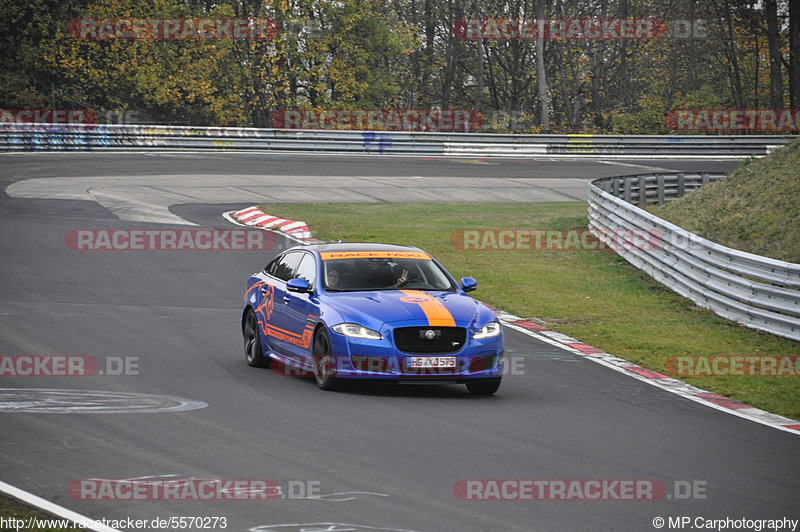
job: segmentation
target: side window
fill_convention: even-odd
[[[270,275],[275,276],[275,271],[279,262],[281,257],[276,257],[276,258],[266,265],[264,269],[264,272]]]
[[[295,277],[295,273],[297,269],[298,264],[304,253],[300,252],[292,252],[285,255],[275,264],[274,271],[270,272],[269,273],[281,280],[286,281]]]
[[[314,257],[311,253],[303,253],[303,257],[298,267],[294,276],[296,278],[302,278],[306,279],[311,290],[314,289],[316,278],[316,261]]]

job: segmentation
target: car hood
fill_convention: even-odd
[[[444,326],[479,327],[494,319],[493,314],[489,308],[465,294],[457,292],[427,292],[415,290],[387,290],[351,293],[327,293],[326,302],[336,309],[344,321],[353,322],[378,330],[384,324],[390,324],[394,326]]]

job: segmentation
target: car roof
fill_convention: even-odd
[[[302,246],[301,249],[312,249],[321,252],[335,251],[344,252],[367,251],[422,251],[417,247],[390,244],[372,243],[327,243],[325,244],[317,244]]]

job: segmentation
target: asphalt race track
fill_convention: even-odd
[[[539,190],[538,200],[579,199],[584,182],[596,177],[641,173],[652,170],[728,171],[736,164],[729,161],[603,161],[594,159],[478,160],[242,154],[42,154],[0,154],[0,355],[84,356],[96,361],[103,376],[0,376],[0,480],[93,518],[150,520],[175,516],[225,517],[228,530],[372,530],[459,531],[654,530],[653,518],[794,519],[800,518],[800,439],[796,436],[691,402],[511,330],[506,331],[506,354],[518,364],[495,397],[473,397],[461,386],[354,386],[343,392],[321,392],[312,379],[248,366],[244,359],[239,321],[244,280],[287,244],[280,236],[273,250],[122,251],[69,249],[64,237],[72,230],[159,229],[233,229],[220,213],[271,198],[277,201],[325,201],[318,187],[358,194],[359,179],[369,179],[384,195],[358,201],[374,201],[424,192],[431,202],[448,187],[475,195],[496,186]],[[185,485],[187,479],[269,480],[281,487],[282,495],[270,500],[132,500],[121,497],[97,499],[72,488],[83,479],[139,479]],[[664,489],[655,500],[632,500],[611,487],[595,500],[528,500],[462,500],[464,479],[535,479],[553,481],[647,481]],[[107,179],[104,195],[83,187],[98,176]],[[203,190],[190,192],[193,177],[203,175]],[[164,224],[165,203],[175,224]]]

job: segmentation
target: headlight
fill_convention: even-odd
[[[476,331],[473,335],[473,339],[481,339],[490,337],[498,335],[501,331],[501,327],[499,322],[491,322]]]
[[[378,332],[354,323],[342,323],[344,324],[339,324],[332,327],[333,330],[338,333],[349,337],[367,339],[378,340],[382,339],[382,335]]]

